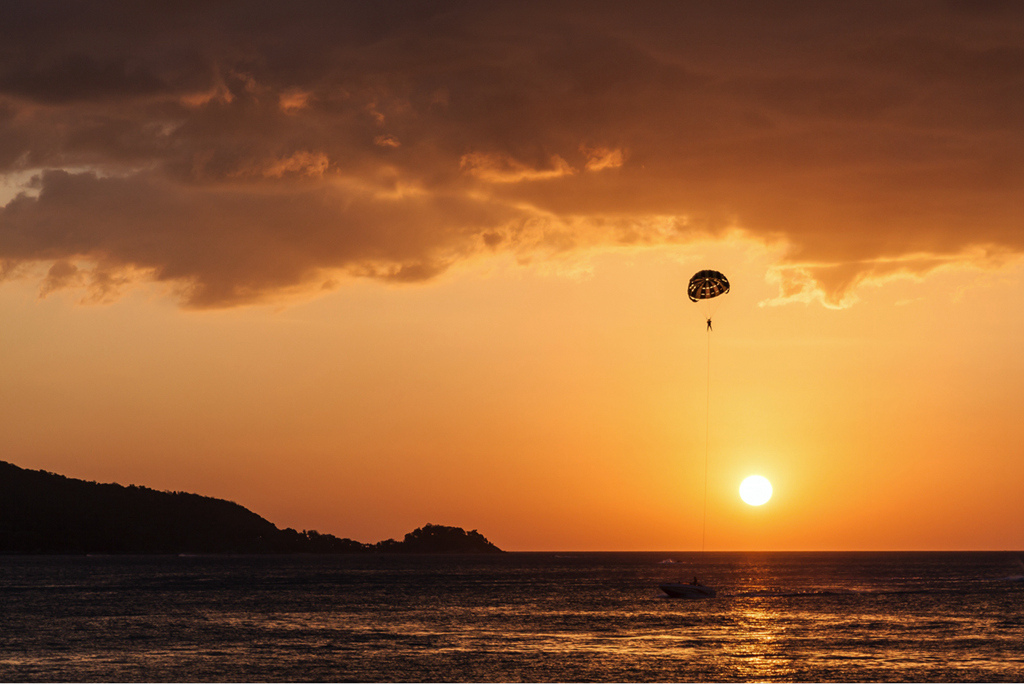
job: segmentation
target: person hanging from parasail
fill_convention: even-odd
[[[729,281],[725,275],[717,271],[711,270],[700,270],[690,279],[687,290],[689,299],[694,302],[702,305],[702,310],[705,315],[708,333],[712,331],[712,315],[714,306],[718,302],[710,302],[715,298],[730,291]]]

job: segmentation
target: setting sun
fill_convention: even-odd
[[[752,475],[743,480],[739,488],[740,497],[746,503],[752,506],[761,506],[770,500],[773,490],[771,483],[764,477],[757,475]]]

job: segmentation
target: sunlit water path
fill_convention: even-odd
[[[1024,677],[1024,570],[1017,553],[650,554],[511,554],[482,557],[394,556],[278,557],[0,557],[0,681],[104,681],[347,680],[370,681],[1023,681]],[[695,574],[721,588],[717,600],[693,601],[665,599],[656,588],[659,581],[689,579]]]

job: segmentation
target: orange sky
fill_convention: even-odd
[[[689,275],[705,267],[725,271],[734,285],[715,317],[712,341],[707,543],[708,549],[1024,549],[1024,429],[1020,422],[1024,334],[1024,12],[1015,5],[848,6],[645,3],[635,8],[554,2],[537,11],[493,3],[247,5],[120,12],[96,3],[49,16],[38,2],[15,6],[0,34],[8,48],[0,69],[0,459],[86,479],[190,491],[235,500],[276,523],[373,542],[430,522],[474,528],[509,550],[698,550],[701,544],[707,343],[703,320],[684,294]],[[771,479],[776,496],[760,509],[739,501],[738,482],[753,472]]]

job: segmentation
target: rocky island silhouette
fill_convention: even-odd
[[[40,470],[27,470],[0,460],[0,554],[66,554],[297,553],[498,553],[503,552],[477,531],[429,523],[405,535],[402,541],[389,539],[372,545],[311,530],[283,529],[235,502],[183,492],[166,492],[133,485],[105,484],[76,479]]]

